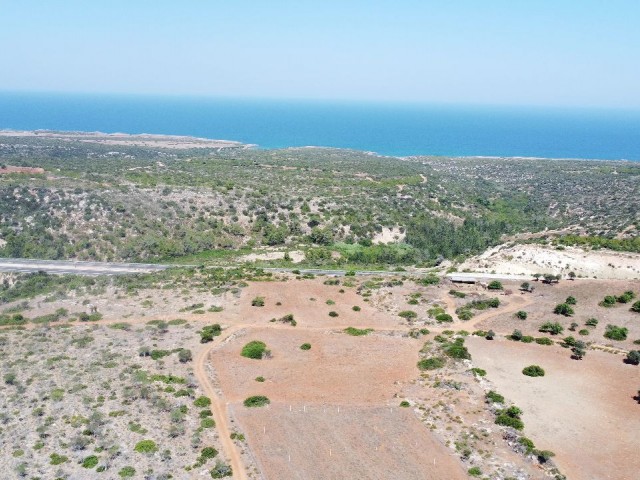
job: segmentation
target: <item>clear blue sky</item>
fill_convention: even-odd
[[[242,97],[303,98],[492,104],[598,106],[640,108],[640,0],[367,0],[209,0],[107,0],[0,0],[0,90],[167,94]]]

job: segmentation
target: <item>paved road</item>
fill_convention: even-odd
[[[31,273],[42,271],[54,274],[71,274],[88,276],[111,275],[116,275],[142,273],[164,270],[171,267],[167,265],[149,264],[127,263],[99,262],[66,261],[48,260],[20,259],[6,258],[0,258],[0,271],[8,272]]]

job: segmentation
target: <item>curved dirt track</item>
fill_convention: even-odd
[[[198,382],[201,386],[206,396],[211,399],[211,411],[218,430],[220,442],[230,462],[233,473],[233,478],[241,480],[247,480],[248,478],[244,464],[235,444],[231,439],[226,408],[221,399],[218,397],[206,371],[206,364],[212,349],[237,331],[241,327],[230,327],[219,337],[217,342],[205,345],[198,354],[195,359],[194,366],[194,374]]]

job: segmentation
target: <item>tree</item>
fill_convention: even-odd
[[[523,282],[520,287],[521,290],[524,291],[528,292],[530,290],[530,286],[531,287],[529,282]]]
[[[553,322],[546,322],[540,326],[539,331],[542,332],[551,333],[552,335],[556,335],[562,333],[563,329],[562,325],[556,322],[552,323]]]
[[[543,274],[537,273],[533,275],[533,276],[535,280],[535,281],[539,281],[539,280],[542,275]]]
[[[494,280],[489,283],[487,288],[490,290],[503,290],[503,286],[501,282],[497,280]]]
[[[516,317],[519,319],[524,320],[526,320],[528,316],[527,312],[521,310],[516,313]]]
[[[613,340],[622,341],[627,339],[628,329],[624,327],[621,327],[610,324],[606,326],[606,330],[604,334],[605,337]]]
[[[493,340],[495,336],[495,332],[493,330],[489,330],[486,335],[485,338],[488,340]]]
[[[571,281],[575,280],[576,276],[576,275],[574,271],[570,271],[568,275]]]
[[[516,329],[513,332],[511,335],[511,339],[516,340],[514,341],[519,341],[522,339],[523,335],[521,331]]]
[[[583,342],[578,340],[578,342],[577,340],[572,348],[572,354],[573,352],[572,358],[579,360],[583,359],[586,354],[586,344]]]

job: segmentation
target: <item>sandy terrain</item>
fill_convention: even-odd
[[[591,352],[581,361],[571,360],[566,349],[498,340],[491,342],[478,338],[470,338],[468,344],[475,365],[488,371],[487,377],[508,400],[512,401],[524,411],[525,434],[541,448],[556,452],[554,460],[570,480],[634,480],[640,468],[640,457],[637,449],[640,427],[639,405],[632,399],[640,385],[640,370],[636,367],[624,364],[620,357],[602,352]],[[536,363],[545,369],[546,377],[530,378],[520,373],[523,367]]]
[[[283,259],[285,255],[285,252],[279,251],[269,251],[271,252],[258,253],[254,253],[242,256],[238,260],[241,262],[248,262],[261,261],[276,260]],[[298,263],[304,260],[305,258],[304,252],[300,251],[292,251],[288,252],[292,262],[294,263]]]
[[[401,231],[400,227],[392,227],[394,228],[383,227],[381,232],[376,234],[373,239],[373,244],[380,244],[397,243],[401,242],[405,239],[406,235],[405,231]]]
[[[233,141],[208,139],[182,136],[143,134],[133,135],[120,133],[82,132],[32,131],[22,131],[0,130],[0,137],[36,137],[78,141],[108,145],[136,146],[175,149],[210,148],[236,148],[249,146]]]
[[[602,250],[588,252],[579,248],[567,247],[563,250],[559,250],[545,246],[524,244],[512,246],[503,245],[492,248],[478,256],[469,259],[459,266],[458,271],[467,270],[481,272],[492,272],[504,274],[527,274],[544,273],[561,274],[565,276],[572,271],[579,277],[606,279],[635,279],[640,278],[640,254],[617,252]]]

